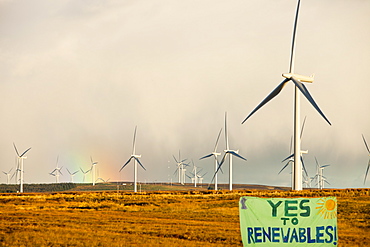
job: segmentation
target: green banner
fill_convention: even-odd
[[[243,246],[338,246],[337,223],[337,202],[336,197],[306,198],[265,198],[249,197],[245,196],[240,198],[239,204],[240,218],[240,224]]]

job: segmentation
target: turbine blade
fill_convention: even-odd
[[[292,146],[293,140],[293,136],[291,136],[290,149],[289,153],[292,153]]]
[[[130,162],[133,157],[132,155],[127,162],[123,165],[119,171],[119,172]]]
[[[211,154],[201,157],[200,160],[213,156],[212,152]]]
[[[306,175],[307,177],[308,175],[305,165],[304,164],[304,163],[302,155],[300,157],[302,163],[303,169]]]
[[[211,180],[210,184],[212,183],[216,175],[221,168],[222,164],[223,164],[228,153],[226,152],[223,157],[220,164],[217,159],[218,166]]]
[[[364,184],[365,184],[369,169],[370,165],[370,158],[368,164],[366,171],[364,179]]]
[[[20,157],[19,153],[14,142],[13,141],[13,145],[15,149],[17,156]]]
[[[225,136],[226,146],[226,150],[229,150],[229,143],[227,129],[227,112],[225,112]]]
[[[68,173],[71,175],[73,174],[68,170],[70,169],[66,168]]]
[[[137,126],[135,126],[134,134],[133,143],[133,150],[132,154],[135,154],[135,150],[136,138],[136,134]]]
[[[290,79],[284,79],[283,82],[280,83],[265,99],[249,114],[242,122],[242,124],[247,120],[258,110],[272,99],[280,93],[283,88],[289,80]]]
[[[319,164],[316,157],[315,158],[315,159],[317,167],[319,167]]]
[[[288,166],[291,161],[288,161],[284,167],[279,171],[278,175]]]
[[[365,144],[366,148],[370,155],[370,150],[366,141],[364,137],[364,135],[362,135],[363,140]]]
[[[292,42],[291,51],[290,65],[289,70],[290,73],[293,73],[294,59],[295,55],[294,50],[295,52],[295,42],[296,32],[298,20],[298,16],[300,4],[300,0],[298,0],[295,19],[293,30]]]
[[[233,151],[229,151],[229,153],[237,157],[246,161],[248,160],[245,158]]]
[[[20,155],[20,157],[23,157],[31,148],[32,147],[29,148]]]
[[[283,160],[280,162],[283,162],[293,157],[294,155],[294,153],[292,154],[291,155],[287,157]]]
[[[142,164],[138,158],[134,157],[135,160],[139,163],[142,168],[146,171],[146,169]]]
[[[330,126],[331,125],[330,121],[329,121],[321,110],[316,103],[305,86],[304,84],[303,84],[298,80],[293,77],[291,77],[291,79],[298,88],[311,104],[318,112],[327,122]]]
[[[77,171],[71,174],[72,175],[74,175],[79,172],[78,169]]]
[[[300,139],[301,141],[302,137],[304,128],[305,125],[306,119],[307,116],[305,116],[302,126],[301,130]]]
[[[179,163],[174,155],[173,156],[173,157],[176,163]]]
[[[218,145],[219,140],[222,130],[222,128],[221,128],[216,141],[214,152],[216,152]]]
[[[173,174],[174,176],[176,174],[179,168],[177,168]]]

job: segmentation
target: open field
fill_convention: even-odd
[[[240,197],[245,195],[265,197],[303,197],[336,196],[338,200],[338,212],[339,246],[370,246],[370,189],[349,189],[344,190],[303,191],[299,192],[285,191],[276,191],[242,190],[229,192],[225,191],[191,191],[145,192],[136,194],[127,192],[76,192],[20,194],[0,194],[0,242],[2,246],[176,246],[242,246],[239,228],[238,201]]]

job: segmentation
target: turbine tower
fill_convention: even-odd
[[[227,156],[229,157],[229,190],[232,191],[233,185],[232,174],[233,176],[232,171],[233,167],[232,166],[232,156],[235,156],[246,161],[246,159],[240,155],[238,154],[239,150],[231,150],[229,146],[228,134],[227,129],[227,114],[225,111],[225,136],[226,146],[226,150],[224,150],[225,153],[211,181],[212,182],[215,177],[217,173],[221,168],[222,164],[224,163]]]
[[[291,81],[295,84],[294,101],[294,157],[294,165],[292,171],[293,177],[292,190],[302,190],[302,165],[300,159],[300,136],[299,138],[300,130],[300,96],[299,91],[303,94],[312,105],[318,112],[327,122],[330,126],[331,125],[330,121],[326,117],[320,109],[305,86],[302,82],[313,83],[314,78],[294,73],[295,46],[296,30],[297,26],[299,9],[300,5],[300,0],[298,0],[295,19],[293,31],[292,43],[291,50],[289,73],[281,74],[285,79],[252,111],[243,121],[242,124],[248,119],[259,109],[280,93],[280,92],[287,83],[287,82]]]
[[[214,162],[214,169],[215,175],[214,180],[215,190],[218,190],[218,186],[217,188],[218,183],[217,176],[216,172],[219,164],[218,163],[217,156],[220,155],[221,155],[221,153],[217,153],[217,149],[219,140],[222,130],[222,127],[218,135],[216,142],[215,147],[213,152],[200,158],[200,160],[211,157],[213,156],[215,161]]]
[[[145,168],[140,161],[139,158],[141,158],[141,155],[139,155],[135,154],[136,137],[136,133],[137,127],[136,125],[135,128],[133,140],[133,149],[132,154],[128,161],[123,165],[119,171],[119,172],[128,164],[129,164],[132,159],[134,159],[134,192],[137,192],[137,163],[139,163],[141,167],[145,170],[146,170]]]
[[[31,148],[31,147],[29,148],[20,155],[16,147],[15,143],[13,143],[13,145],[15,149],[18,159],[18,166],[20,166],[19,173],[20,171],[20,193],[23,193],[23,172],[24,174],[23,160],[27,158],[28,157],[24,156]]]
[[[98,163],[99,162],[94,162],[91,156],[90,155],[91,163],[91,169],[90,169],[92,173],[92,185],[95,186],[95,182],[96,178],[95,179],[96,175],[96,166]]]
[[[370,165],[370,158],[369,159],[365,175],[364,180],[364,186],[365,184],[368,173]],[[367,143],[366,142],[366,141],[363,135],[362,136],[363,140],[369,155],[370,156],[370,150]]]

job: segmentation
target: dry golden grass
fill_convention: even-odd
[[[339,246],[370,246],[370,237],[368,233],[370,226],[370,189],[361,190],[335,190],[294,192],[270,191],[251,191],[215,192],[203,191],[181,192],[156,192],[137,194],[108,192],[36,194],[3,194],[0,198],[0,242],[2,246],[242,246],[239,225],[238,199],[245,195],[265,197],[304,197],[337,196],[338,202],[338,212]]]

